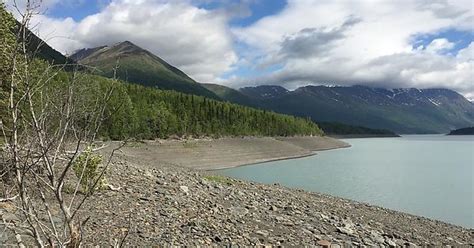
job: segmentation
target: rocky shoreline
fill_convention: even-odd
[[[96,192],[81,211],[81,219],[89,218],[85,229],[85,246],[109,246],[120,241],[126,235],[125,246],[285,246],[310,246],[333,247],[362,246],[403,246],[407,247],[426,246],[474,246],[474,230],[366,204],[318,193],[284,187],[280,185],[266,185],[223,177],[206,170],[210,164],[203,153],[175,150],[174,156],[184,156],[188,159],[194,159],[195,165],[171,163],[150,154],[159,154],[156,146],[166,147],[170,144],[150,143],[129,144],[118,153],[108,171],[106,177],[111,189]],[[224,142],[207,141],[203,144],[191,145],[188,141],[171,142],[171,147],[178,146],[195,151],[207,146],[218,144],[219,149],[214,148],[215,152],[229,148]],[[315,142],[307,139],[284,140],[284,142],[297,144],[303,151],[319,147]],[[7,208],[0,207],[0,215],[12,217],[16,214]],[[255,159],[271,151],[278,151],[273,148],[249,155]],[[0,236],[0,241],[9,242],[8,236]],[[248,144],[259,145],[261,141],[253,140]],[[200,162],[205,162],[207,167],[198,167]],[[201,153],[202,160],[195,159]]]
[[[279,185],[266,185],[233,179],[191,169],[167,165],[141,164],[139,168],[122,157],[114,166],[108,178],[120,190],[114,191],[102,191],[95,195],[92,201],[100,204],[87,205],[83,212],[85,216],[91,216],[91,222],[86,228],[86,244],[107,245],[128,231],[127,244],[131,246],[172,245],[187,246],[210,245],[227,246],[231,245],[248,246],[263,245],[286,246],[301,246],[305,245],[329,247],[356,246],[405,246],[409,247],[433,245],[438,246],[444,245],[463,246],[474,245],[473,237],[474,231],[442,222],[326,195],[283,187]]]

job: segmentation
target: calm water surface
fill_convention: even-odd
[[[368,203],[413,214],[436,219],[474,229],[474,136],[411,135],[397,138],[349,139],[345,141],[351,144],[351,148],[321,152],[315,156],[298,159],[280,161],[229,169],[220,171],[223,175],[264,183],[279,183],[287,186],[325,193]]]

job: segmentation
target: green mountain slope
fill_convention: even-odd
[[[221,85],[211,84],[204,84],[205,87],[217,94],[220,98],[233,103],[264,109],[270,109],[266,104],[267,100],[277,96],[281,96],[287,94],[289,91],[279,86],[265,86],[241,88],[239,91],[232,88]],[[328,135],[363,135],[386,136],[396,136],[396,134],[389,130],[373,129],[365,127],[356,126],[333,122],[317,122],[318,126]],[[304,114],[299,115],[304,117]]]
[[[67,69],[71,69],[73,64],[75,64],[75,61],[71,59],[66,57],[62,54],[51,47],[34,34],[29,31],[28,40],[28,49],[35,52],[36,57],[47,61],[51,64],[60,65],[64,65]]]
[[[147,86],[155,87],[166,90],[174,90],[180,92],[204,96],[216,99],[218,99],[217,95],[210,91],[178,69],[150,52],[139,47],[128,41],[109,46],[105,46],[87,49],[82,49],[73,54],[70,58],[80,63],[94,68],[93,72],[102,76],[111,77],[115,76],[120,79],[131,82]]]
[[[211,91],[223,100],[233,103],[234,103],[246,106],[255,107],[259,107],[261,104],[260,100],[246,95],[239,91],[232,88],[221,85],[215,84],[202,84],[204,87]]]
[[[27,29],[25,33],[26,39],[27,48],[30,53],[38,58],[48,61],[50,64],[59,65],[70,65],[76,62],[66,57],[62,54],[54,49],[50,46],[44,41],[29,30]],[[9,25],[8,28],[12,37],[16,37],[20,28],[21,24],[8,12],[5,10],[4,6],[0,6],[0,13],[2,25]],[[2,42],[5,42],[4,38],[6,37],[2,33]],[[2,30],[2,32],[7,32],[6,30]],[[8,27],[1,27],[6,29]]]
[[[288,92],[271,90],[266,87],[241,88],[241,92],[254,96],[265,96],[260,98],[263,102],[263,108],[286,114],[293,114],[299,116],[308,117],[317,122],[335,122],[378,129],[388,129],[400,133],[446,133],[453,129],[474,125],[474,105],[461,95],[453,91],[445,89],[390,89],[372,88],[363,86],[341,87],[307,86]]]
[[[266,85],[252,87],[247,87],[235,90],[222,86],[207,87],[227,101],[274,111],[276,112],[304,117],[309,117],[320,125],[327,134],[360,134],[364,133],[377,134],[389,134],[388,130],[403,134],[418,133],[445,133],[457,128],[474,125],[474,104],[456,92],[446,89],[391,89],[373,88],[362,86],[342,87],[306,86],[290,91],[280,86]]]

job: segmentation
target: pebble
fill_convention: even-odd
[[[331,242],[330,242],[326,240],[321,240],[317,242],[317,244],[323,247],[328,248],[331,246]]]
[[[125,246],[218,246],[263,246],[267,245],[288,247],[317,246],[336,248],[351,246],[366,246],[370,247],[395,246],[413,247],[430,245],[441,246],[447,242],[470,244],[472,240],[472,232],[463,228],[424,218],[418,218],[405,214],[322,194],[289,189],[282,186],[266,185],[241,181],[232,179],[232,184],[222,183],[226,180],[207,180],[206,173],[168,165],[158,165],[154,163],[137,165],[128,162],[113,165],[107,175],[107,181],[122,188],[119,193],[109,190],[94,195],[87,201],[81,213],[82,220],[90,216],[90,220],[84,227],[84,246],[110,246],[110,240],[121,237],[125,230],[130,230]],[[0,210],[0,214],[4,219],[17,220],[19,215]],[[0,236],[0,240],[14,239],[14,235]],[[140,173],[135,167],[142,166]],[[0,223],[0,229],[5,228]]]
[[[188,192],[189,194],[189,188],[186,186],[180,186],[181,191],[182,191],[187,194]]]

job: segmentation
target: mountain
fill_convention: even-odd
[[[36,57],[47,61],[51,64],[58,65],[64,65],[66,69],[71,69],[73,64],[75,64],[75,61],[65,56],[50,46],[45,42],[31,32],[28,31],[28,40],[27,42],[28,46],[28,50],[35,54]]]
[[[264,108],[265,100],[285,95],[290,91],[280,86],[271,85],[267,85],[252,87],[247,87],[236,90],[232,88],[221,85],[213,84],[202,84],[208,89],[212,91],[220,97],[220,98],[233,103],[258,108]],[[348,125],[346,124],[334,122],[319,122],[317,123],[326,134],[334,136],[357,136],[398,137],[395,133],[389,130],[381,129],[373,129],[365,127]]]
[[[474,127],[465,127],[467,128],[462,128],[454,130],[453,130],[447,135],[474,135]]]
[[[74,61],[66,57],[62,54],[54,49],[28,29],[26,29],[25,35],[26,39],[25,43],[27,44],[27,48],[28,52],[34,55],[38,58],[48,61],[50,64],[59,65],[65,65],[66,69],[73,67],[66,66],[75,63]],[[0,16],[6,19],[2,19],[2,24],[7,25],[8,22],[12,25],[8,28],[13,34],[17,34],[22,24],[16,20],[10,13],[8,13],[4,7],[0,5]]]
[[[258,99],[262,99],[264,100],[268,99],[277,98],[285,95],[290,91],[280,86],[270,85],[260,85],[262,86],[240,88],[239,91],[248,96]]]
[[[179,92],[204,96],[218,100],[218,96],[195,81],[183,72],[169,64],[162,59],[148,51],[139,47],[131,42],[126,41],[110,46],[103,46],[78,50],[70,58],[80,63],[94,68],[93,72],[100,75],[108,77],[113,77],[116,68],[115,76],[120,79],[131,82],[147,86],[155,87],[166,90],[174,90]]]
[[[202,84],[204,87],[211,91],[223,100],[234,103],[246,106],[254,107],[258,107],[261,105],[261,101],[257,98],[251,97],[245,94],[238,90],[236,90],[232,88],[221,85],[215,84]]]
[[[258,103],[259,107],[281,113],[290,114],[303,117],[309,117],[314,121],[320,123],[342,123],[355,126],[361,126],[376,129],[388,129],[402,134],[423,133],[446,133],[453,129],[474,125],[474,104],[456,92],[448,89],[392,89],[374,88],[363,86],[339,87],[315,86],[307,86],[291,91],[279,86],[257,86],[241,88],[239,92],[251,98]]]

